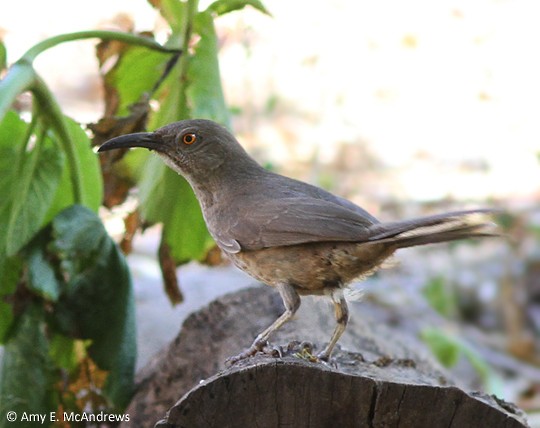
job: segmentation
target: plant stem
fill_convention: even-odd
[[[58,35],[42,41],[32,47],[23,55],[19,61],[29,61],[31,64],[40,53],[57,45],[65,42],[95,38],[103,40],[116,40],[124,42],[131,45],[137,45],[164,52],[178,52],[178,50],[169,48],[161,45],[152,39],[148,37],[139,36],[134,34],[114,31],[94,30],[84,31]]]
[[[187,98],[186,91],[189,84],[187,81],[187,77],[190,57],[189,53],[189,46],[193,30],[194,21],[195,15],[198,10],[198,0],[188,0],[186,7],[186,12],[184,16],[182,40],[182,51],[185,54],[180,57],[178,66],[179,68],[179,83],[180,99],[181,113],[186,116],[186,120],[189,115],[189,108],[187,104]]]
[[[81,177],[82,177],[80,164],[75,149],[74,143],[71,139],[64,115],[54,97],[43,80],[36,74],[32,85],[30,89],[33,93],[42,111],[47,111],[49,114],[43,116],[43,120],[48,120],[51,126],[58,137],[63,150],[66,154],[70,172],[70,176],[73,188],[74,199],[75,203],[84,204],[83,190]]]
[[[35,71],[29,64],[16,62],[10,69],[4,78],[0,82],[0,120],[2,120],[7,111],[10,109],[17,96],[28,89],[34,81],[35,75]]]
[[[37,125],[37,115],[33,113],[31,121],[28,127],[24,138],[24,142],[20,145],[19,152],[17,158],[18,163],[17,168],[19,171],[22,170],[25,159],[25,154],[28,149],[31,137],[33,134]]]
[[[147,48],[164,52],[179,53],[178,49],[171,48],[160,45],[151,38],[139,36],[133,34],[111,31],[94,30],[63,34],[47,39],[35,45],[26,52],[17,62],[13,64],[4,78],[0,82],[0,121],[11,106],[18,95],[27,90],[34,84],[37,75],[33,67],[33,62],[37,56],[44,51],[65,42],[94,38],[99,38],[103,40],[116,40],[135,45],[143,46]]]

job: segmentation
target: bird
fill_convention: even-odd
[[[281,175],[264,168],[251,157],[227,128],[213,121],[204,119],[188,119],[169,124],[154,131],[128,134],[113,138],[101,145],[98,151],[139,147],[155,151],[166,164],[189,182],[199,202],[209,232],[222,252],[239,268],[258,280],[276,289],[281,297],[285,310],[272,324],[258,335],[249,348],[229,360],[233,363],[254,355],[265,348],[272,334],[295,315],[301,303],[301,297],[308,295],[328,296],[333,304],[336,326],[327,344],[315,358],[328,362],[335,347],[346,328],[349,317],[345,291],[353,281],[364,278],[375,271],[399,249],[408,247],[469,238],[497,236],[496,226],[489,218],[493,210],[484,208],[450,212],[400,221],[382,222],[353,202],[313,185]]]

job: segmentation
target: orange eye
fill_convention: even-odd
[[[182,142],[187,145],[189,145],[193,144],[197,141],[197,137],[196,134],[193,133],[189,133],[182,136]]]

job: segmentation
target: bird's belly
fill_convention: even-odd
[[[385,259],[392,255],[395,249],[387,244],[357,243],[344,243],[320,242],[289,246],[275,247],[252,251],[245,251],[228,255],[235,265],[257,279],[269,285],[274,286],[280,283],[287,283],[293,285],[299,294],[325,294],[333,289],[345,286],[354,280],[373,273]]]

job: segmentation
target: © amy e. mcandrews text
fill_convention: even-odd
[[[11,411],[6,413],[6,418],[8,422],[37,422],[43,425],[47,422],[54,422],[58,421],[69,422],[126,422],[130,421],[130,414],[114,414],[106,413],[102,411],[98,413],[88,413],[84,412],[80,413],[74,412],[49,412],[48,414],[24,412],[22,414]]]

